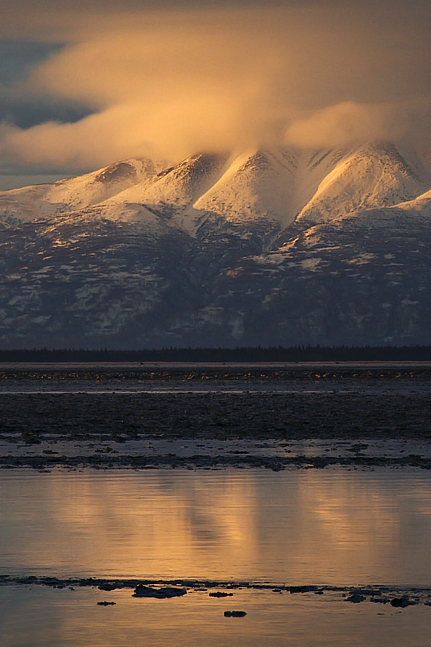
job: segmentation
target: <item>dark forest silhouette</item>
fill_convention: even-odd
[[[132,350],[112,350],[107,348],[98,350],[76,349],[50,349],[44,348],[0,350],[0,362],[267,362],[348,361],[431,361],[431,346],[375,346],[356,347],[338,346],[328,347],[324,346],[264,347],[252,347],[220,348],[172,348]]]

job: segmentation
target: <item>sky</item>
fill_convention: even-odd
[[[276,145],[305,147],[342,146],[351,142],[378,138],[407,139],[421,145],[430,143],[431,103],[431,2],[427,0],[287,0],[281,1],[159,0],[155,1],[123,0],[0,0],[0,190],[80,174],[132,156],[147,156],[172,162],[202,151],[229,151]]]

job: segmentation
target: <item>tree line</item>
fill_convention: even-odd
[[[0,349],[0,362],[163,362],[310,362],[339,361],[431,361],[431,346],[330,346],[301,346],[287,347],[261,347],[209,348],[179,348],[175,347],[156,349],[126,350],[102,349],[50,349],[44,348],[22,349]]]

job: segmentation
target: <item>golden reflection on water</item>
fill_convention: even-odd
[[[135,474],[130,473],[121,475],[89,474],[65,474],[30,476],[26,491],[13,479],[2,487],[2,506],[0,517],[4,529],[0,543],[3,562],[10,560],[16,567],[29,568],[43,572],[47,569],[68,570],[69,574],[84,573],[137,577],[202,577],[208,571],[212,577],[218,576],[217,562],[232,565],[237,573],[255,558],[256,548],[255,529],[254,482],[248,478],[240,480],[226,473],[222,477],[208,480],[206,473],[180,475],[173,472]]]
[[[247,617],[237,621],[225,618],[223,611],[233,603],[208,597],[208,592],[190,593],[180,599],[160,601],[131,598],[130,590],[115,591],[103,595],[116,602],[115,606],[104,608],[96,605],[102,594],[96,589],[54,590],[43,587],[29,589],[21,587],[5,597],[0,587],[0,622],[2,629],[1,647],[129,647],[136,644],[154,647],[221,647],[336,647],[381,647],[386,644],[395,647],[428,647],[430,610],[421,604],[401,613],[389,605],[360,604],[355,605],[344,602],[339,595],[329,593],[319,596],[313,594],[279,595],[270,592],[239,590],[234,595],[235,606],[247,610]]]
[[[426,473],[385,471],[370,472],[326,471],[311,470],[273,473],[266,471],[189,471],[155,470],[147,472],[100,472],[36,474],[30,472],[0,473],[0,555],[3,573],[50,574],[63,577],[82,576],[103,577],[229,579],[265,580],[295,584],[324,584],[345,585],[374,583],[404,585],[428,585],[431,580],[429,538],[431,530],[430,479]]]

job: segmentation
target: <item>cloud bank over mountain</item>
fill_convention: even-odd
[[[6,81],[0,89],[9,107],[0,128],[0,160],[4,168],[74,173],[133,156],[146,155],[175,161],[203,150],[220,151],[280,143],[308,146],[341,146],[355,140],[415,138],[422,141],[431,115],[431,63],[429,55],[430,3],[397,1],[373,6],[367,0],[356,3],[273,3],[262,8],[252,3],[238,3],[231,8],[210,1],[196,9],[192,3],[141,4],[137,2],[75,3],[73,9],[63,2],[30,3],[20,0],[4,10],[3,35],[21,42],[38,41],[46,45],[45,56],[40,54],[24,67],[10,65]],[[40,111],[30,126],[13,117],[27,104]]]

